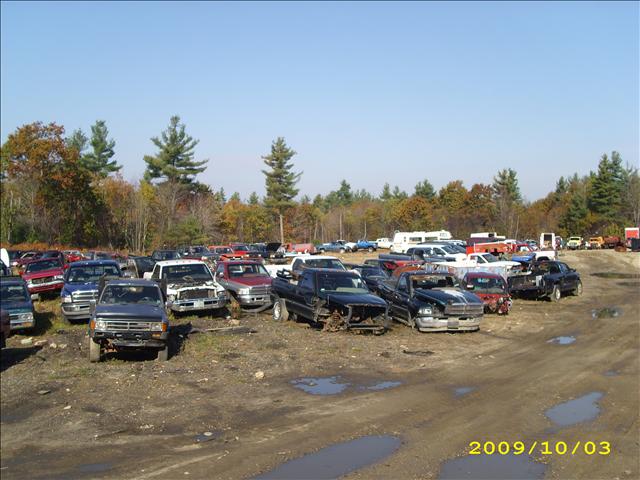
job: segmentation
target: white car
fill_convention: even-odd
[[[389,238],[385,237],[383,238],[379,238],[375,240],[375,244],[376,243],[378,248],[383,249],[390,249],[393,244],[393,243]]]
[[[298,255],[290,264],[282,265],[265,265],[265,267],[271,276],[275,278],[279,271],[286,271],[299,273],[301,269],[306,267],[311,268],[325,268],[343,270],[347,270],[341,260],[333,256],[319,255]]]
[[[224,308],[228,302],[229,298],[224,288],[215,280],[214,276],[206,263],[199,260],[172,260],[160,261],[155,264],[153,271],[144,273],[144,278],[157,281],[162,285],[166,284],[166,293],[168,305],[171,310],[177,312],[210,310]]]

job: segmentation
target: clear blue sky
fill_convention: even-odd
[[[268,153],[272,139],[282,135],[298,153],[293,162],[303,173],[299,189],[312,196],[335,189],[343,177],[354,187],[379,193],[385,181],[411,192],[416,183],[427,177],[438,189],[451,180],[462,179],[468,188],[475,182],[489,182],[499,168],[516,168],[524,195],[532,201],[552,190],[558,176],[595,170],[600,154],[618,149],[625,161],[639,164],[639,3],[288,3],[1,3],[1,133],[2,142],[18,126],[38,120],[63,124],[69,133],[80,126],[86,132],[96,119],[105,119],[116,144],[116,157],[126,179],[139,179],[144,171],[143,155],[156,152],[149,139],[164,130],[172,114],[179,114],[191,135],[201,140],[195,156],[211,159],[201,181],[247,197],[252,190],[264,195],[261,155]]]

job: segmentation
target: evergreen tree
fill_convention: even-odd
[[[415,191],[414,195],[421,197],[427,200],[432,200],[435,196],[435,192],[433,187],[431,183],[426,179],[421,182],[417,183],[415,187]]]
[[[495,196],[500,199],[505,199],[510,203],[518,204],[522,203],[522,199],[518,183],[516,170],[508,169],[504,169],[498,172],[494,178],[493,185]]]
[[[208,160],[194,161],[194,148],[200,142],[186,133],[184,124],[180,124],[180,117],[176,115],[171,117],[169,127],[159,135],[150,139],[159,151],[155,156],[146,155],[143,160],[148,164],[144,175],[147,181],[163,178],[172,183],[176,183],[190,186],[194,184],[194,177],[205,170]]]
[[[391,191],[391,189],[389,183],[385,183],[383,187],[382,194],[381,192],[380,199],[383,201],[387,201],[393,198]]]
[[[251,193],[249,198],[248,201],[249,205],[254,205],[254,206],[259,204],[259,199],[258,195],[255,191]]]
[[[496,223],[501,232],[509,237],[517,236],[519,223],[519,215],[522,205],[522,198],[519,187],[516,172],[510,168],[499,171],[493,180],[492,188],[493,188],[496,218]]]
[[[622,194],[625,182],[625,175],[621,157],[616,151],[612,152],[611,161],[605,153],[602,156],[598,166],[598,172],[592,175],[592,181],[589,202],[589,207],[598,217],[602,223],[616,223],[621,220],[618,216],[621,208]]]
[[[66,139],[66,143],[69,148],[75,149],[78,153],[80,158],[82,157],[83,153],[86,149],[88,144],[89,139],[88,138],[81,129],[78,129],[73,132],[71,136]]]
[[[570,203],[565,213],[560,220],[559,226],[565,230],[565,234],[569,236],[574,235],[583,235],[588,223],[588,212],[586,200],[581,188],[577,185],[570,190]]]
[[[293,173],[292,157],[297,153],[287,146],[284,138],[279,137],[271,144],[271,154],[262,157],[269,170],[261,170],[265,176],[266,193],[265,202],[265,206],[274,212],[279,216],[280,224],[280,240],[284,244],[284,232],[283,217],[286,210],[295,205],[294,198],[298,193],[299,190],[295,187],[302,173]]]
[[[404,191],[400,190],[400,188],[396,185],[393,190],[392,193],[392,197],[397,200],[403,200],[408,198],[408,194]]]
[[[102,178],[106,178],[110,173],[119,171],[121,168],[115,160],[110,160],[114,153],[115,141],[112,139],[108,139],[108,130],[105,121],[99,119],[91,128],[91,138],[89,142],[91,149],[88,153],[81,156],[80,161],[86,169]]]

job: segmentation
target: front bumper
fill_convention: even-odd
[[[18,330],[27,329],[35,327],[35,319],[30,320],[26,320],[10,319],[10,329],[11,331]]]
[[[173,301],[170,307],[172,311],[177,312],[200,311],[225,308],[227,301],[227,297],[219,297],[215,298],[190,299],[178,300]]]
[[[89,319],[91,315],[89,302],[74,302],[72,303],[61,303],[61,309],[63,314],[65,318],[72,319]]]
[[[470,331],[475,331],[479,330],[481,317],[467,318],[443,317],[417,317],[415,320],[416,328],[421,332],[437,332]]]
[[[57,281],[45,283],[46,284],[37,284],[27,285],[28,290],[30,294],[50,292],[62,290],[65,282],[61,280],[57,280]]]
[[[237,295],[238,303],[243,307],[257,307],[268,306],[273,303],[271,297],[270,292],[262,295],[250,295],[252,294],[244,295]]]
[[[164,348],[168,340],[169,332],[158,332],[144,331],[138,332],[134,331],[122,332],[115,332],[93,331],[91,336],[94,341],[101,342],[107,342],[114,347],[135,348]]]

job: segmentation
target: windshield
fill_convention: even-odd
[[[208,281],[212,280],[212,276],[207,266],[203,264],[186,264],[182,265],[177,265],[164,267],[162,270],[162,278],[166,278],[168,282],[183,282],[204,281]]]
[[[445,252],[453,254],[460,253],[451,245],[445,245],[441,247]]]
[[[334,292],[356,294],[367,294],[369,291],[362,279],[355,275],[337,275],[329,273],[321,273],[317,275],[318,289],[320,292],[329,293]]]
[[[489,263],[497,262],[498,260],[494,255],[490,254],[486,254],[481,256]]]
[[[504,281],[500,278],[492,278],[476,277],[467,279],[467,285],[473,285],[474,289],[473,290],[474,292],[487,293],[494,293],[498,294],[505,293],[505,286]]]
[[[100,301],[103,304],[133,304],[140,303],[154,305],[161,305],[162,301],[159,288],[156,286],[143,286],[137,285],[133,286],[123,285],[107,285],[103,291]]]
[[[140,257],[142,258],[137,258],[134,260],[139,273],[151,272],[153,269],[155,265],[155,261],[150,258],[144,257]]]
[[[215,253],[220,254],[234,253],[233,252],[233,250],[231,248],[227,247],[217,247],[219,248],[215,248]]]
[[[458,283],[454,277],[449,275],[412,275],[411,278],[413,288],[418,288],[427,289],[438,288],[457,287]]]
[[[56,269],[60,269],[62,266],[59,259],[54,259],[46,260],[42,261],[38,261],[31,263],[27,264],[25,271],[25,273],[34,273],[47,270]]]
[[[229,265],[228,267],[229,273],[231,277],[239,277],[262,276],[270,276],[266,269],[262,265],[258,264],[245,264],[243,265]]]
[[[375,268],[365,268],[359,269],[363,278],[378,277],[386,277],[388,276],[382,268],[378,267],[373,267]]]
[[[449,246],[460,253],[466,253],[466,248],[462,247],[461,245],[453,244]]]
[[[154,251],[152,255],[152,259],[160,261],[161,260],[170,260],[179,258],[178,252],[174,251]]]
[[[111,276],[120,276],[120,273],[118,269],[115,265],[101,265],[99,266],[93,266],[71,267],[68,272],[67,281],[69,283],[86,283],[99,281],[100,277],[104,275]]]
[[[310,259],[305,262],[307,267],[312,268],[325,268],[337,270],[346,270],[342,262],[336,259]]]
[[[29,300],[29,295],[24,285],[19,284],[17,285],[0,285],[0,299],[2,303],[17,302],[25,302]]]

